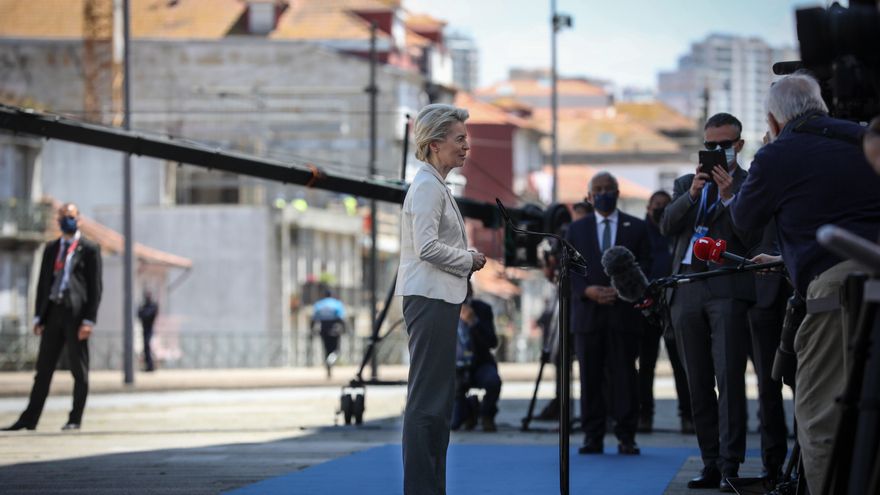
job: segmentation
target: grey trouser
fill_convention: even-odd
[[[795,380],[795,416],[807,484],[811,493],[820,494],[824,483],[840,415],[840,406],[836,404],[835,398],[843,393],[848,372],[846,354],[848,339],[843,308],[831,311],[812,314],[807,314],[797,332],[794,345],[798,363]],[[852,261],[845,261],[826,270],[809,284],[806,297],[808,301],[838,294],[848,274],[859,271],[859,265]]]
[[[402,443],[405,495],[446,495],[446,455],[450,433],[450,426],[455,390],[455,371],[456,333],[461,305],[419,296],[403,296],[403,312],[409,339],[410,362],[407,399],[404,417]]]
[[[746,413],[745,374],[748,350],[749,330],[747,318],[748,304],[745,300],[729,298],[713,298],[704,280],[678,286],[670,309],[679,354],[686,372],[691,401],[692,415],[702,459],[705,467],[717,466],[723,475],[734,475],[745,458],[746,438]]]

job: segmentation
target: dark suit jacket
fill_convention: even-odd
[[[601,264],[601,252],[598,243],[596,218],[593,213],[569,225],[566,238],[581,254],[587,262],[587,277],[571,274],[572,301],[571,322],[571,332],[587,333],[601,330],[596,323],[598,304],[586,298],[584,294],[587,287],[593,285],[610,286],[610,279],[605,273]],[[643,271],[647,272],[651,262],[650,250],[651,246],[645,222],[633,216],[619,212],[615,245],[628,248],[635,256]],[[613,305],[607,306],[614,314],[615,330],[619,331],[636,332],[640,331],[643,321],[639,312],[633,308],[632,304],[619,300]]]
[[[492,349],[498,346],[498,340],[494,323],[494,315],[491,306],[484,302],[477,300],[472,300],[470,303],[478,320],[470,329],[474,355],[473,354],[472,368],[475,369],[485,364],[496,363],[495,359],[492,353]]]
[[[84,320],[97,322],[97,314],[102,292],[102,264],[99,246],[82,236],[70,261],[72,265],[68,286],[68,291],[72,312],[76,317],[77,326]],[[45,323],[50,301],[49,299],[54,277],[54,264],[60,245],[60,238],[47,244],[44,250],[36,296],[35,315],[40,318],[41,322]]]
[[[788,298],[792,289],[781,273],[755,274],[756,294],[755,308],[765,309],[773,307],[779,300],[780,297]],[[749,255],[749,257],[759,254],[768,254],[779,255],[780,251],[777,240],[777,233],[775,221],[771,221],[764,230],[762,238],[760,242]]]
[[[674,184],[673,200],[666,208],[660,224],[661,233],[673,238],[674,242],[672,274],[681,273],[682,266],[681,262],[692,240],[700,201],[692,202],[688,191],[693,180],[694,174],[687,174],[677,179]],[[746,256],[761,239],[762,230],[746,231],[736,228],[731,220],[729,208],[720,203],[711,216],[705,223],[708,227],[707,237],[726,240],[728,252],[742,256]],[[750,272],[707,279],[707,285],[713,298],[734,298],[749,301],[755,301],[755,286],[754,277]],[[733,193],[737,194],[748,173],[738,166],[733,176]],[[671,304],[674,297],[674,288],[667,293]],[[695,266],[706,266],[694,258]]]

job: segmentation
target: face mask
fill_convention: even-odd
[[[724,150],[727,162],[729,166],[734,164],[736,159],[736,150],[731,145],[731,147],[725,150]]]
[[[618,197],[617,191],[612,193],[603,193],[595,195],[594,194],[593,203],[596,210],[602,212],[613,212],[616,208]]]
[[[75,234],[77,230],[77,219],[70,217],[64,217],[59,220],[59,226],[62,232],[69,235]]]
[[[656,224],[660,224],[664,211],[665,211],[665,207],[661,207],[663,208],[658,208],[652,211],[651,215],[653,220]]]

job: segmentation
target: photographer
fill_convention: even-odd
[[[704,466],[701,475],[689,481],[688,488],[717,488],[723,491],[733,491],[726,478],[737,477],[740,464],[744,461],[747,423],[746,418],[745,373],[749,342],[747,312],[755,300],[755,282],[752,274],[742,273],[684,284],[669,291],[670,314],[680,357],[685,368],[690,392],[694,424]],[[738,164],[737,155],[745,144],[741,138],[742,124],[732,114],[720,113],[708,119],[704,127],[705,148],[710,151],[724,149],[726,166],[716,165],[710,174],[697,167],[696,173],[679,177],[674,184],[674,198],[663,214],[660,227],[663,234],[674,239],[673,274],[687,274],[704,272],[710,269],[709,264],[693,256],[693,242],[704,236],[726,240],[731,252],[745,253],[761,239],[761,229],[737,229],[732,223],[728,206],[748,175]]]
[[[855,262],[842,260],[821,247],[816,240],[816,230],[823,224],[832,224],[874,241],[880,230],[880,181],[867,164],[860,145],[864,128],[854,123],[829,117],[816,80],[805,74],[794,74],[782,78],[771,87],[767,103],[771,142],[757,152],[747,179],[731,204],[732,220],[739,229],[760,229],[775,218],[782,257],[798,292],[807,299],[807,315],[798,330],[794,345],[797,361],[795,413],[807,485],[812,493],[821,493],[840,411],[834,399],[844,389],[846,372],[845,350],[847,342],[839,291],[846,276],[860,268]],[[758,255],[755,261],[767,261],[771,256]]]

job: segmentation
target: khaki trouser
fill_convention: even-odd
[[[848,373],[847,345],[850,338],[843,307],[835,310],[807,315],[798,330],[794,343],[798,363],[796,377],[795,409],[798,439],[800,443],[806,479],[811,494],[820,494],[824,485],[841,411],[835,400],[844,390]],[[847,275],[859,271],[859,265],[852,261],[845,261],[831,267],[810,283],[806,297],[807,301],[839,294]]]

